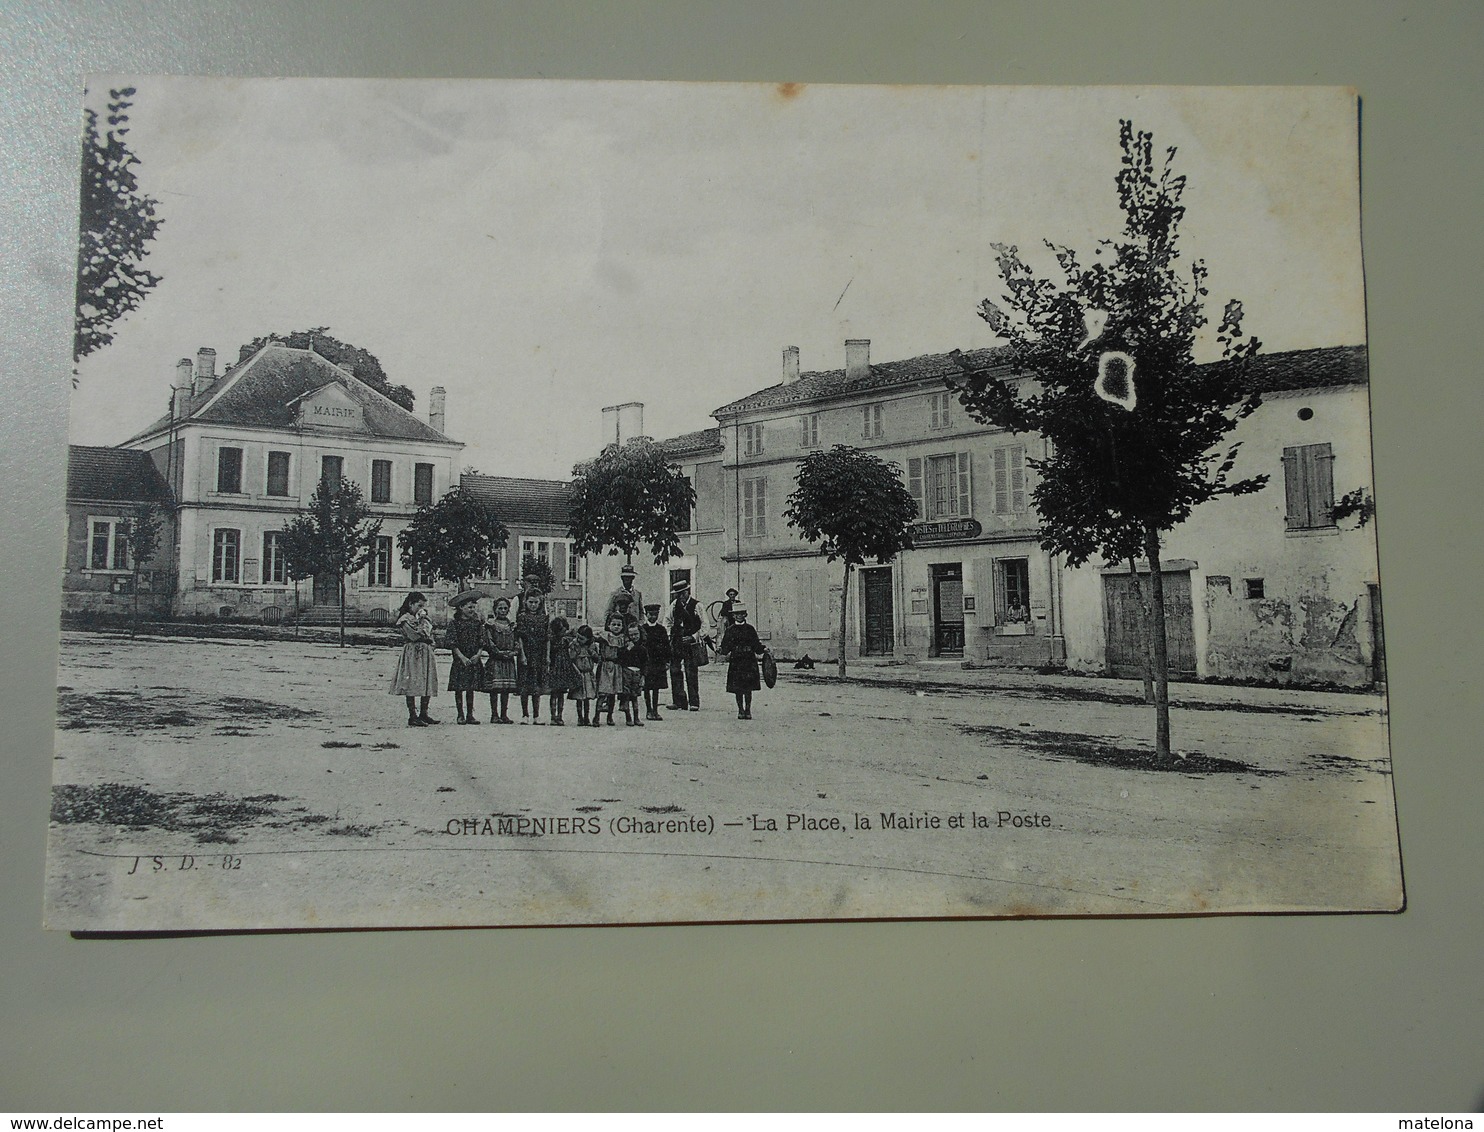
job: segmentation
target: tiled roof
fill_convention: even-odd
[[[712,415],[720,419],[750,412],[825,400],[961,374],[962,369],[997,371],[1003,377],[1012,372],[1001,360],[1003,347],[965,351],[956,360],[952,354],[933,354],[900,361],[871,364],[869,375],[851,381],[843,369],[807,373],[791,384],[770,386],[715,410]],[[1253,388],[1263,392],[1368,383],[1367,351],[1364,346],[1317,348],[1256,356],[1249,374]]]
[[[659,441],[658,444],[665,454],[671,456],[702,454],[713,452],[720,453],[723,447],[719,427],[714,427],[684,434]]]
[[[294,427],[297,417],[290,403],[332,381],[338,382],[362,408],[365,431],[374,436],[395,439],[457,443],[315,352],[274,344],[266,345],[194,396],[188,397],[183,417],[192,421],[288,429]],[[125,443],[129,443],[169,427],[170,417],[164,416]]]
[[[510,528],[537,525],[554,526],[566,530],[568,523],[568,504],[570,485],[563,481],[491,476],[464,472],[460,484],[478,499],[491,506],[501,520]]]
[[[167,505],[173,501],[168,486],[148,454],[137,451],[107,447],[70,446],[67,474],[67,499],[132,503],[154,502]]]
[[[1319,348],[1258,355],[1253,360],[1248,374],[1250,386],[1260,392],[1368,384],[1368,353],[1365,345]]]

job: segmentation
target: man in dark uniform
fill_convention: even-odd
[[[695,653],[703,623],[703,619],[695,599],[691,597],[689,583],[682,580],[675,583],[671,588],[672,603],[669,621],[671,641],[670,678],[672,697],[671,709],[698,711],[700,707],[697,667]]]

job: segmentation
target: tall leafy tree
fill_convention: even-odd
[[[623,553],[627,562],[641,545],[647,544],[657,565],[681,553],[678,532],[687,529],[696,494],[689,480],[667,458],[660,446],[647,438],[639,438],[622,445],[609,445],[596,459],[574,466],[569,505],[569,528],[573,554]]]
[[[427,578],[452,582],[461,590],[469,579],[495,575],[498,569],[500,551],[508,544],[508,530],[492,508],[460,485],[451,489],[435,505],[420,507],[412,521],[397,535],[401,560],[405,568],[417,570]]]
[[[286,573],[294,582],[324,574],[336,578],[339,603],[339,640],[342,647],[345,643],[345,577],[368,565],[374,553],[382,522],[374,518],[360,487],[355,481],[322,479],[310,499],[307,514],[297,517],[285,527],[282,542]]]
[[[138,306],[162,278],[141,266],[163,220],[155,214],[159,202],[141,191],[133,168],[140,162],[126,144],[128,114],[135,87],[110,90],[105,122],[101,129],[97,112],[89,108],[85,113],[82,149],[79,240],[75,302],[74,363],[113,341],[115,323]]]
[[[521,579],[535,578],[537,588],[541,594],[551,594],[556,586],[555,576],[549,561],[533,553],[527,553],[522,556],[520,573]]]
[[[338,365],[350,365],[354,370],[356,378],[410,412],[414,410],[415,396],[408,386],[391,383],[377,357],[365,349],[342,341],[329,334],[327,327],[317,327],[306,330],[259,336],[243,347],[241,351],[252,352],[272,342],[298,349],[310,350]]]
[[[863,450],[838,444],[830,450],[811,452],[800,464],[794,492],[789,496],[785,513],[788,525],[798,530],[803,539],[818,544],[827,561],[844,561],[844,583],[841,596],[838,671],[842,678],[846,673],[845,647],[850,574],[870,557],[884,563],[912,545],[910,526],[917,516],[917,504],[901,479],[900,469]]]
[[[1246,380],[1247,364],[1261,347],[1257,338],[1243,336],[1241,303],[1228,301],[1214,333],[1221,361],[1198,365],[1193,354],[1198,334],[1206,325],[1207,269],[1202,259],[1182,261],[1179,243],[1187,178],[1175,172],[1173,147],[1156,158],[1152,135],[1120,121],[1122,163],[1114,181],[1125,224],[1121,235],[1100,241],[1090,258],[1048,242],[1060,272],[1049,277],[1038,274],[1013,245],[995,244],[1004,291],[998,300],[984,299],[979,312],[1006,345],[999,358],[1029,382],[1005,382],[989,371],[966,372],[951,384],[973,418],[1017,432],[1037,432],[1050,441],[1050,455],[1034,463],[1040,478],[1033,492],[1043,547],[1075,567],[1098,555],[1108,563],[1146,559],[1151,592],[1145,606],[1151,644],[1158,757],[1170,759],[1166,631],[1160,557],[1161,535],[1185,520],[1195,507],[1214,498],[1259,491],[1267,476],[1231,480],[1238,445],[1228,435],[1260,402]]]

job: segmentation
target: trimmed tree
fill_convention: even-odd
[[[89,108],[85,114],[82,148],[79,239],[75,301],[74,363],[113,341],[113,324],[137,307],[162,278],[141,266],[149,247],[163,221],[155,215],[159,201],[141,192],[133,168],[140,163],[125,143],[129,108],[135,87],[110,90],[105,129],[100,131],[97,113]]]
[[[460,485],[453,488],[433,505],[420,507],[413,519],[397,536],[402,565],[434,581],[449,581],[462,590],[469,579],[494,575],[498,570],[500,552],[508,543],[508,530],[492,508]]]
[[[131,513],[125,538],[132,567],[133,605],[131,627],[131,638],[136,634],[139,617],[139,586],[140,574],[143,564],[157,553],[161,540],[163,511],[158,503],[146,502],[137,506]]]
[[[1150,643],[1158,758],[1170,759],[1166,628],[1160,558],[1161,535],[1185,520],[1195,507],[1217,497],[1255,492],[1267,482],[1266,475],[1230,481],[1238,447],[1228,435],[1260,402],[1246,380],[1247,364],[1261,346],[1256,338],[1243,336],[1241,303],[1227,302],[1215,334],[1221,361],[1197,365],[1193,354],[1198,332],[1206,326],[1207,268],[1199,258],[1180,264],[1179,238],[1186,178],[1174,172],[1174,147],[1154,158],[1152,135],[1120,121],[1122,165],[1114,181],[1125,224],[1120,236],[1099,242],[1089,262],[1067,248],[1048,243],[1061,277],[1039,276],[1012,245],[994,244],[1005,291],[998,302],[986,298],[978,311],[1007,345],[997,358],[1031,383],[1006,383],[989,370],[968,372],[949,383],[972,418],[1019,433],[1037,432],[1050,442],[1049,456],[1032,462],[1040,476],[1032,495],[1040,520],[1040,545],[1075,567],[1098,555],[1107,563],[1130,562],[1135,586],[1140,585],[1134,558],[1146,559],[1151,593],[1140,591]]]
[[[377,357],[364,349],[342,341],[329,334],[325,326],[302,331],[260,336],[243,346],[240,352],[251,353],[272,342],[298,349],[310,350],[338,365],[347,365],[352,368],[357,379],[410,412],[414,410],[415,396],[409,387],[391,383]]]
[[[838,444],[830,450],[810,453],[800,464],[794,492],[789,496],[784,516],[806,541],[817,543],[828,561],[844,561],[844,581],[841,597],[838,672],[842,679],[846,673],[845,643],[851,571],[869,558],[884,563],[912,545],[910,526],[917,516],[917,505],[907,487],[902,484],[900,468],[862,450]]]
[[[681,554],[678,533],[687,529],[696,494],[690,482],[668,459],[659,445],[645,437],[624,444],[608,446],[596,459],[574,466],[568,512],[568,532],[573,541],[572,554],[623,553],[628,563],[639,546],[647,544],[657,565]]]
[[[339,603],[339,644],[345,646],[345,577],[368,565],[374,553],[382,522],[374,518],[358,484],[350,480],[331,481],[321,480],[310,500],[308,512],[288,523],[281,538],[287,576],[296,582],[319,575],[336,577]]]

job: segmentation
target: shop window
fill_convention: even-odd
[[[1031,621],[1030,606],[1029,560],[1025,558],[1008,558],[995,560],[995,625],[1000,626],[1025,626]]]

